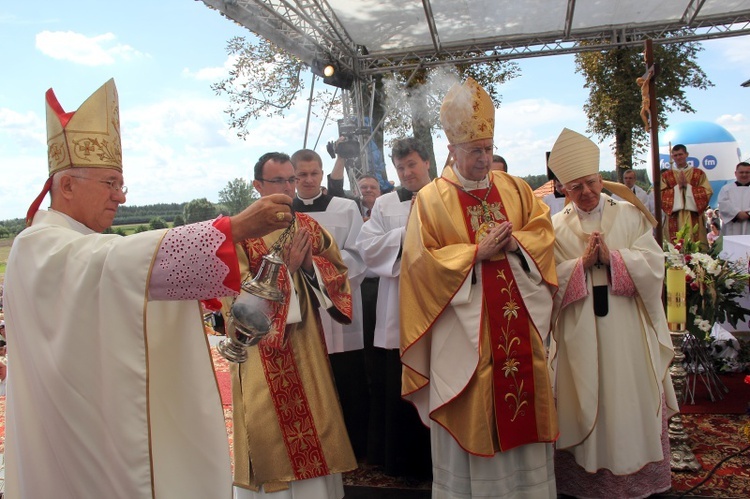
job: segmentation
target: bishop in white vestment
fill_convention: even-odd
[[[555,298],[553,367],[560,431],[555,459],[558,492],[577,497],[643,497],[668,490],[671,484],[670,459],[666,421],[678,408],[668,368],[674,355],[661,299],[665,257],[651,233],[655,222],[646,209],[623,184],[602,181],[598,171],[600,150],[591,140],[566,128],[556,142],[550,156],[550,167],[564,184],[571,203],[553,218],[559,291]],[[600,192],[604,187],[633,202],[617,201]]]

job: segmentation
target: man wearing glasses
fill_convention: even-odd
[[[348,438],[320,324],[323,311],[337,323],[351,323],[353,311],[346,266],[331,234],[310,216],[297,211],[294,234],[283,253],[285,263],[278,281],[285,298],[284,302],[271,305],[272,331],[255,347],[248,348],[248,361],[232,367],[235,474],[235,499],[247,499],[262,497],[300,497],[315,499],[343,498],[342,473],[356,468],[357,464]],[[263,199],[268,196],[294,193],[294,169],[288,154],[273,152],[262,155],[255,166],[253,185]],[[281,234],[280,230],[262,237],[239,242],[237,251],[242,255],[241,275],[256,274],[265,256]],[[229,310],[229,303],[225,300],[225,311]]]
[[[522,180],[500,172],[488,173],[492,162],[495,108],[490,97],[472,78],[462,85],[456,84],[447,93],[439,113],[453,163],[445,168],[441,178],[421,188],[407,222],[400,276],[401,346],[403,369],[402,396],[416,405],[424,424],[430,426],[433,469],[433,497],[556,497],[552,442],[557,438],[557,420],[546,364],[545,340],[549,332],[552,298],[557,284],[554,268],[552,227],[547,206],[537,201],[531,188]]]
[[[51,89],[46,95],[49,179],[28,212],[29,225],[14,241],[6,269],[4,305],[11,362],[7,386],[5,494],[12,498],[139,498],[230,497],[232,480],[223,413],[197,300],[237,294],[241,280],[233,241],[262,235],[290,224],[290,197],[278,195],[257,202],[238,215],[166,230],[149,231],[125,237],[99,233],[109,227],[128,190],[123,184],[118,97],[113,79],[95,91],[75,112],[65,113]],[[50,210],[38,210],[48,191],[52,197]]]
[[[632,191],[622,184],[603,181],[599,172],[600,150],[590,139],[565,128],[550,151],[549,166],[564,185],[571,202],[551,219],[555,230],[555,251],[559,288],[555,298],[554,335],[556,350],[552,363],[555,370],[557,406],[560,430],[555,463],[558,492],[572,497],[647,497],[670,489],[671,482],[667,419],[678,409],[669,371],[673,350],[661,299],[664,264],[663,252],[652,235],[656,221]],[[617,201],[601,192],[604,187],[629,202]]]

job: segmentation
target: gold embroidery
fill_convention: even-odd
[[[520,308],[512,296],[512,288],[515,284],[514,281],[508,279],[503,271],[498,271],[496,278],[502,280],[505,284],[501,289],[501,294],[506,294],[508,298],[503,307],[503,317],[508,321],[500,326],[501,334],[499,343],[497,347],[505,357],[502,369],[505,377],[513,379],[511,390],[504,394],[503,400],[509,403],[514,413],[510,421],[514,421],[520,416],[525,415],[525,407],[529,405],[528,392],[524,391],[524,382],[515,378],[521,364],[515,356],[517,352],[513,347],[521,345],[521,339],[510,326],[511,319],[517,319]]]
[[[468,206],[466,209],[471,226],[475,234],[475,242],[478,243],[484,238],[491,228],[495,226],[495,222],[508,220],[501,210],[502,202],[488,203],[482,201],[481,205]]]

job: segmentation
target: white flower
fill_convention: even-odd
[[[726,287],[731,289],[733,285],[735,282],[735,280],[731,278],[727,278],[724,284],[725,284]]]
[[[696,316],[695,323],[698,327],[701,330],[707,333],[712,330],[712,326],[709,321],[705,320],[703,320],[698,316]]]
[[[696,304],[692,306],[691,306],[689,310],[690,313],[697,317],[697,320],[701,319],[700,318],[697,314],[698,305]]]

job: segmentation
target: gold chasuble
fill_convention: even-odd
[[[536,200],[529,186],[521,180],[501,172],[490,172],[490,188],[465,192],[452,168],[446,168],[442,177],[420,190],[408,221],[402,261],[403,267],[400,284],[402,361],[404,365],[402,395],[416,405],[425,424],[432,419],[447,429],[463,449],[475,455],[488,456],[530,443],[555,441],[558,431],[544,341],[549,332],[552,298],[557,286],[552,247],[554,242],[548,207]],[[477,246],[487,229],[487,223],[512,221],[513,235],[524,255],[502,253],[481,263],[476,260]],[[467,287],[482,297],[477,301],[457,301]]]
[[[707,208],[713,192],[705,172],[697,168],[690,167],[683,169],[688,185],[692,186],[692,194],[695,204],[696,212],[686,208],[687,201],[684,191],[679,187],[674,169],[664,170],[661,175],[661,195],[662,211],[667,217],[667,222],[663,229],[663,235],[670,242],[674,242],[677,232],[689,221],[691,227],[697,226],[697,232],[694,236],[694,240],[701,242],[704,251],[708,250],[706,228],[704,212]],[[681,210],[673,212],[676,201],[678,206],[682,206]],[[675,199],[676,192],[682,199]]]
[[[248,359],[244,364],[231,364],[233,395],[235,485],[256,490],[262,485],[266,493],[288,488],[288,482],[324,476],[356,469],[357,465],[347,434],[329,362],[318,310],[318,299],[301,270],[295,272],[291,283],[285,265],[280,274],[280,286],[287,299],[282,303],[273,303],[272,330],[256,347],[248,347]],[[313,257],[320,289],[333,304],[328,310],[332,316],[343,323],[351,322],[351,298],[346,266],[332,237],[313,219],[303,213],[296,213],[297,226],[306,228],[312,235]],[[241,275],[257,272],[262,260],[282,231],[277,231],[261,239],[246,240],[238,246],[238,253],[248,257],[249,263],[240,258]],[[287,324],[293,285],[296,291],[301,321]]]

